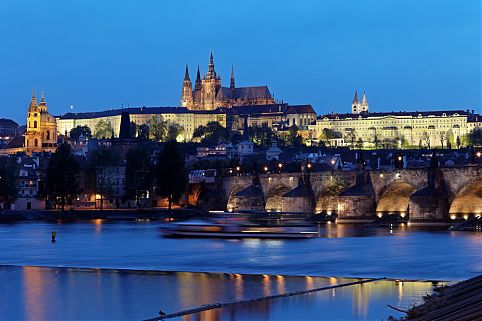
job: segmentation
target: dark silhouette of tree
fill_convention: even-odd
[[[135,197],[136,201],[136,206],[140,208],[140,199],[147,197],[148,191],[152,189],[154,178],[153,171],[153,165],[151,159],[150,152],[144,148],[140,147],[136,147],[136,148],[129,150],[126,156],[126,167],[125,171],[126,181],[126,197],[131,198]]]
[[[89,156],[90,165],[93,170],[95,177],[95,191],[99,196],[100,206],[100,210],[104,209],[103,208],[103,204],[105,199],[114,196],[114,192],[113,188],[109,182],[109,167],[120,165],[122,161],[120,155],[111,150],[112,149],[102,146],[92,152]]]
[[[149,140],[149,127],[147,124],[143,124],[137,127],[137,138],[143,140]]]
[[[78,126],[76,127],[71,129],[69,136],[71,140],[78,141],[81,134],[82,135],[86,138],[89,139],[92,137],[91,129],[87,126]]]
[[[475,128],[474,130],[469,133],[468,142],[470,146],[474,146],[477,147],[482,146],[482,129],[480,128]]]
[[[18,195],[18,186],[17,182],[18,174],[18,166],[14,158],[10,157],[0,157],[0,201],[4,203],[4,208],[9,208],[11,203],[17,199]]]
[[[149,138],[158,142],[164,140],[166,136],[168,123],[167,125],[167,123],[161,115],[157,115],[152,117],[149,121]]]
[[[172,141],[167,142],[158,159],[157,170],[157,194],[162,197],[166,197],[168,200],[168,207],[170,211],[173,202],[178,202],[187,185],[187,173],[185,166],[184,158],[179,150],[178,145],[176,141],[170,140]]]
[[[193,134],[193,138],[200,138],[201,144],[209,146],[213,146],[223,141],[227,141],[228,136],[229,137],[227,129],[218,122],[212,121],[213,122],[208,122],[206,126],[202,125],[195,129]]]
[[[184,128],[180,125],[176,123],[171,123],[168,125],[167,132],[167,137],[166,137],[168,141],[171,140],[176,140],[178,136],[182,134],[184,132]]]
[[[80,192],[78,180],[79,172],[79,165],[72,152],[70,145],[63,143],[57,149],[55,153],[51,157],[48,163],[46,177],[47,183],[46,188],[48,198],[54,201],[61,206],[62,212],[66,204],[70,205]]]
[[[100,120],[96,125],[94,129],[94,137],[98,139],[109,139],[113,137],[113,130],[111,122],[106,120]]]

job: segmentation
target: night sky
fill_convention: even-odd
[[[318,113],[348,112],[355,89],[366,90],[371,111],[446,109],[474,109],[481,112],[481,0],[377,0],[269,0],[215,1],[195,0],[171,1],[149,0],[124,1],[116,0],[1,0],[0,5],[0,95],[2,100],[0,117],[12,118],[23,124],[32,89],[44,90],[50,112],[56,115],[71,111],[91,111],[132,106],[173,106],[179,104],[185,63],[189,63],[193,83],[197,64],[206,72],[210,50],[213,49],[216,71],[221,74],[223,86],[229,86],[230,64],[234,64],[237,86],[268,85],[275,98],[292,104],[311,103]]]

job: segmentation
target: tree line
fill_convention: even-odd
[[[102,179],[106,169],[113,166],[125,166],[125,192],[122,198],[126,200],[135,199],[138,206],[140,200],[146,197],[149,192],[154,192],[157,196],[168,199],[169,211],[172,207],[172,204],[179,201],[187,186],[187,173],[183,156],[176,141],[172,140],[166,143],[160,152],[143,148],[139,146],[127,152],[125,160],[121,159],[119,155],[107,147],[100,147],[90,153],[83,170],[83,179],[91,181],[96,194],[100,195],[101,209],[103,201],[113,193],[107,179]],[[49,158],[45,172],[45,180],[39,189],[38,197],[64,210],[68,205],[72,205],[83,191],[80,186],[80,163],[78,158],[73,154],[71,146],[67,143],[62,143]],[[18,165],[14,157],[1,157],[0,162],[0,201],[6,204],[13,203],[18,196]]]

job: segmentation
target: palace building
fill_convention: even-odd
[[[322,136],[324,129],[329,129],[339,133],[340,138],[336,138],[333,145],[352,146],[358,143],[359,147],[375,148],[384,147],[384,144],[389,144],[395,147],[449,147],[456,148],[458,141],[477,127],[481,125],[482,119],[480,115],[468,110],[453,110],[401,112],[369,112],[367,98],[364,92],[361,103],[358,99],[358,95],[356,92],[352,104],[352,113],[342,114],[334,113],[318,116],[315,122],[309,126],[309,130],[313,132],[313,136],[318,138]]]
[[[219,107],[226,107],[250,105],[266,105],[276,103],[267,86],[235,87],[234,70],[234,66],[232,69],[230,83],[230,87],[222,87],[221,82],[221,77],[216,72],[214,66],[213,56],[211,51],[209,66],[207,74],[203,75],[201,79],[200,71],[198,66],[194,90],[193,90],[189,74],[188,66],[186,65],[185,75],[182,88],[181,101],[181,106],[186,107],[191,110],[213,110]]]

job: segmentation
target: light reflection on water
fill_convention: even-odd
[[[177,272],[173,273],[88,269],[25,267],[2,266],[0,270],[0,279],[3,285],[0,289],[0,315],[2,319],[13,320],[111,320],[142,319],[156,316],[160,308],[167,314],[215,302],[229,302],[288,292],[321,287],[355,281],[351,279],[314,277],[290,277],[279,275],[257,275],[223,274]],[[207,311],[196,315],[179,318],[179,320],[264,320],[293,320],[303,315],[303,320],[321,320],[348,319],[371,320],[384,318],[393,313],[385,305],[390,304],[405,308],[431,289],[432,284],[428,282],[377,281],[372,283],[368,283],[297,296]]]
[[[405,226],[391,230],[382,228],[369,229],[358,226],[332,224],[320,227],[320,237],[306,240],[271,240],[249,239],[238,240],[216,239],[168,239],[161,237],[159,229],[162,222],[110,222],[105,219],[91,222],[58,223],[33,222],[9,224],[0,224],[0,264],[120,268],[153,270],[220,272],[265,274],[370,277],[385,277],[405,279],[446,280],[462,280],[482,272],[482,233],[460,232],[449,232],[444,229],[426,230]],[[54,229],[57,233],[57,241],[54,245],[50,242],[51,234]]]

